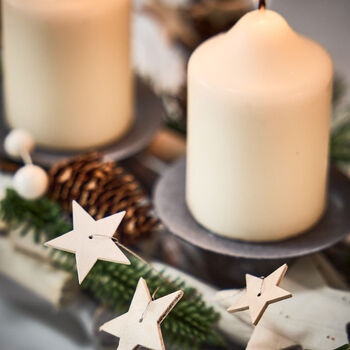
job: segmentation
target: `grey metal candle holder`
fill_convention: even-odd
[[[350,181],[335,168],[331,168],[327,209],[322,219],[313,228],[301,235],[282,241],[277,242],[251,243],[227,238],[214,234],[196,222],[189,211],[185,201],[185,159],[180,159],[165,172],[156,185],[154,198],[156,211],[166,227],[179,238],[205,250],[227,256],[254,259],[287,259],[306,255],[326,249],[344,238],[350,231]]]
[[[160,126],[162,121],[163,109],[161,101],[154,94],[151,90],[139,81],[136,83],[136,95],[135,118],[134,124],[125,136],[118,140],[106,146],[95,148],[85,151],[100,151],[113,160],[118,161],[125,159],[139,152],[147,146]],[[60,151],[41,147],[37,147],[32,154],[33,161],[37,164],[48,167],[60,160],[81,154],[81,151]],[[5,136],[7,130],[4,113],[0,119],[1,139]],[[2,146],[0,148],[3,153]]]

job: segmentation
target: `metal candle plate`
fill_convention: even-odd
[[[126,135],[122,138],[111,144],[102,147],[91,149],[94,151],[100,151],[110,158],[116,161],[122,160],[131,156],[139,152],[149,144],[158,128],[160,127],[162,119],[163,109],[160,99],[156,97],[152,91],[139,81],[136,85],[136,97],[135,120],[133,125]],[[32,154],[33,161],[37,164],[48,167],[60,160],[81,154],[81,151],[62,151],[49,149],[41,147],[37,147]],[[8,130],[6,126],[4,114],[0,118],[1,139],[3,139]],[[1,144],[0,149],[2,153],[3,151]]]
[[[344,238],[350,231],[350,182],[345,176],[335,169],[331,169],[327,210],[320,222],[304,234],[283,241],[267,243],[252,243],[231,239],[214,234],[196,222],[189,211],[185,201],[185,159],[181,159],[169,168],[163,175],[157,184],[155,191],[155,204],[156,212],[170,231],[175,235],[188,242],[205,250],[228,256],[255,259],[276,259],[298,257],[326,249]]]

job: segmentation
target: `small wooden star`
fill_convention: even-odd
[[[97,260],[102,260],[125,264],[130,264],[130,262],[117,245],[113,242],[112,238],[117,228],[125,215],[125,212],[120,212],[96,221],[75,201],[73,201],[73,230],[44,244],[47,246],[64,251],[75,253],[79,283],[80,285]]]
[[[246,292],[243,297],[239,299],[236,303],[227,309],[228,312],[232,313],[249,309],[253,325],[257,325],[266,309],[269,304],[277,302],[291,297],[292,294],[279,287],[279,286],[287,270],[288,266],[285,264],[265,278],[260,278],[247,274],[246,275]]]
[[[118,350],[133,350],[140,346],[154,350],[165,350],[160,324],[181,298],[184,293],[180,290],[155,300],[153,300],[150,294],[146,283],[144,279],[140,278],[134,295],[128,312],[102,325],[99,329],[120,338],[119,343]]]

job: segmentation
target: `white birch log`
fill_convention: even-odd
[[[225,309],[233,304],[235,300],[241,296],[243,291],[238,289],[232,290],[217,291],[211,287],[182,272],[159,263],[153,265],[159,270],[165,268],[167,273],[171,276],[179,276],[189,285],[193,286],[203,295],[205,302],[221,314],[221,319],[218,325],[219,330],[227,337],[238,344],[245,345],[249,342],[247,350],[278,350],[295,345],[302,345],[305,349],[320,350],[328,350],[337,348],[347,342],[345,327],[349,321],[350,299],[350,292],[346,290],[337,290],[328,286],[325,277],[335,286],[342,288],[347,288],[343,278],[320,253],[314,256],[299,259],[288,271],[282,283],[281,287],[293,293],[293,297],[287,300],[269,306],[258,326],[254,328],[247,311],[234,314],[228,314]]]
[[[49,263],[35,257],[30,256],[16,250],[8,238],[0,238],[0,273],[1,273],[35,294],[41,297],[56,307],[59,307],[71,301],[78,293],[78,286],[74,278],[68,273],[54,267]]]
[[[41,260],[44,260],[49,263],[50,262],[49,253],[50,249],[44,246],[45,241],[42,241],[38,244],[34,242],[33,232],[29,232],[24,235],[21,235],[21,230],[19,227],[18,229],[9,231],[9,239],[14,249]]]
[[[336,273],[329,263],[325,263],[325,259],[317,256],[303,258],[299,260],[290,268],[280,286],[294,294],[292,298],[269,306],[261,321],[254,331],[248,345],[247,350],[278,350],[293,345],[300,345],[307,349],[320,350],[334,349],[347,343],[346,325],[349,321],[350,299],[350,292],[331,288],[327,284],[322,274],[333,275],[332,280],[334,284],[345,286],[343,281],[336,280]],[[238,290],[227,290],[217,293],[217,300],[224,309],[234,303]],[[247,315],[247,311],[242,313]]]

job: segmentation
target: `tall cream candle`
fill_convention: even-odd
[[[190,210],[199,223],[218,234],[248,241],[268,241],[281,240],[305,231],[317,222],[325,209],[326,186],[333,72],[332,62],[327,52],[315,42],[296,33],[278,13],[263,8],[247,14],[229,31],[205,42],[195,51],[190,60],[188,71],[188,133],[186,198]]]
[[[132,123],[133,113],[132,75],[130,57],[130,18],[131,0],[3,0],[3,47],[5,98],[6,116],[10,126],[23,128],[31,132],[38,144],[59,149],[81,149],[105,144],[120,137],[126,132]]]

